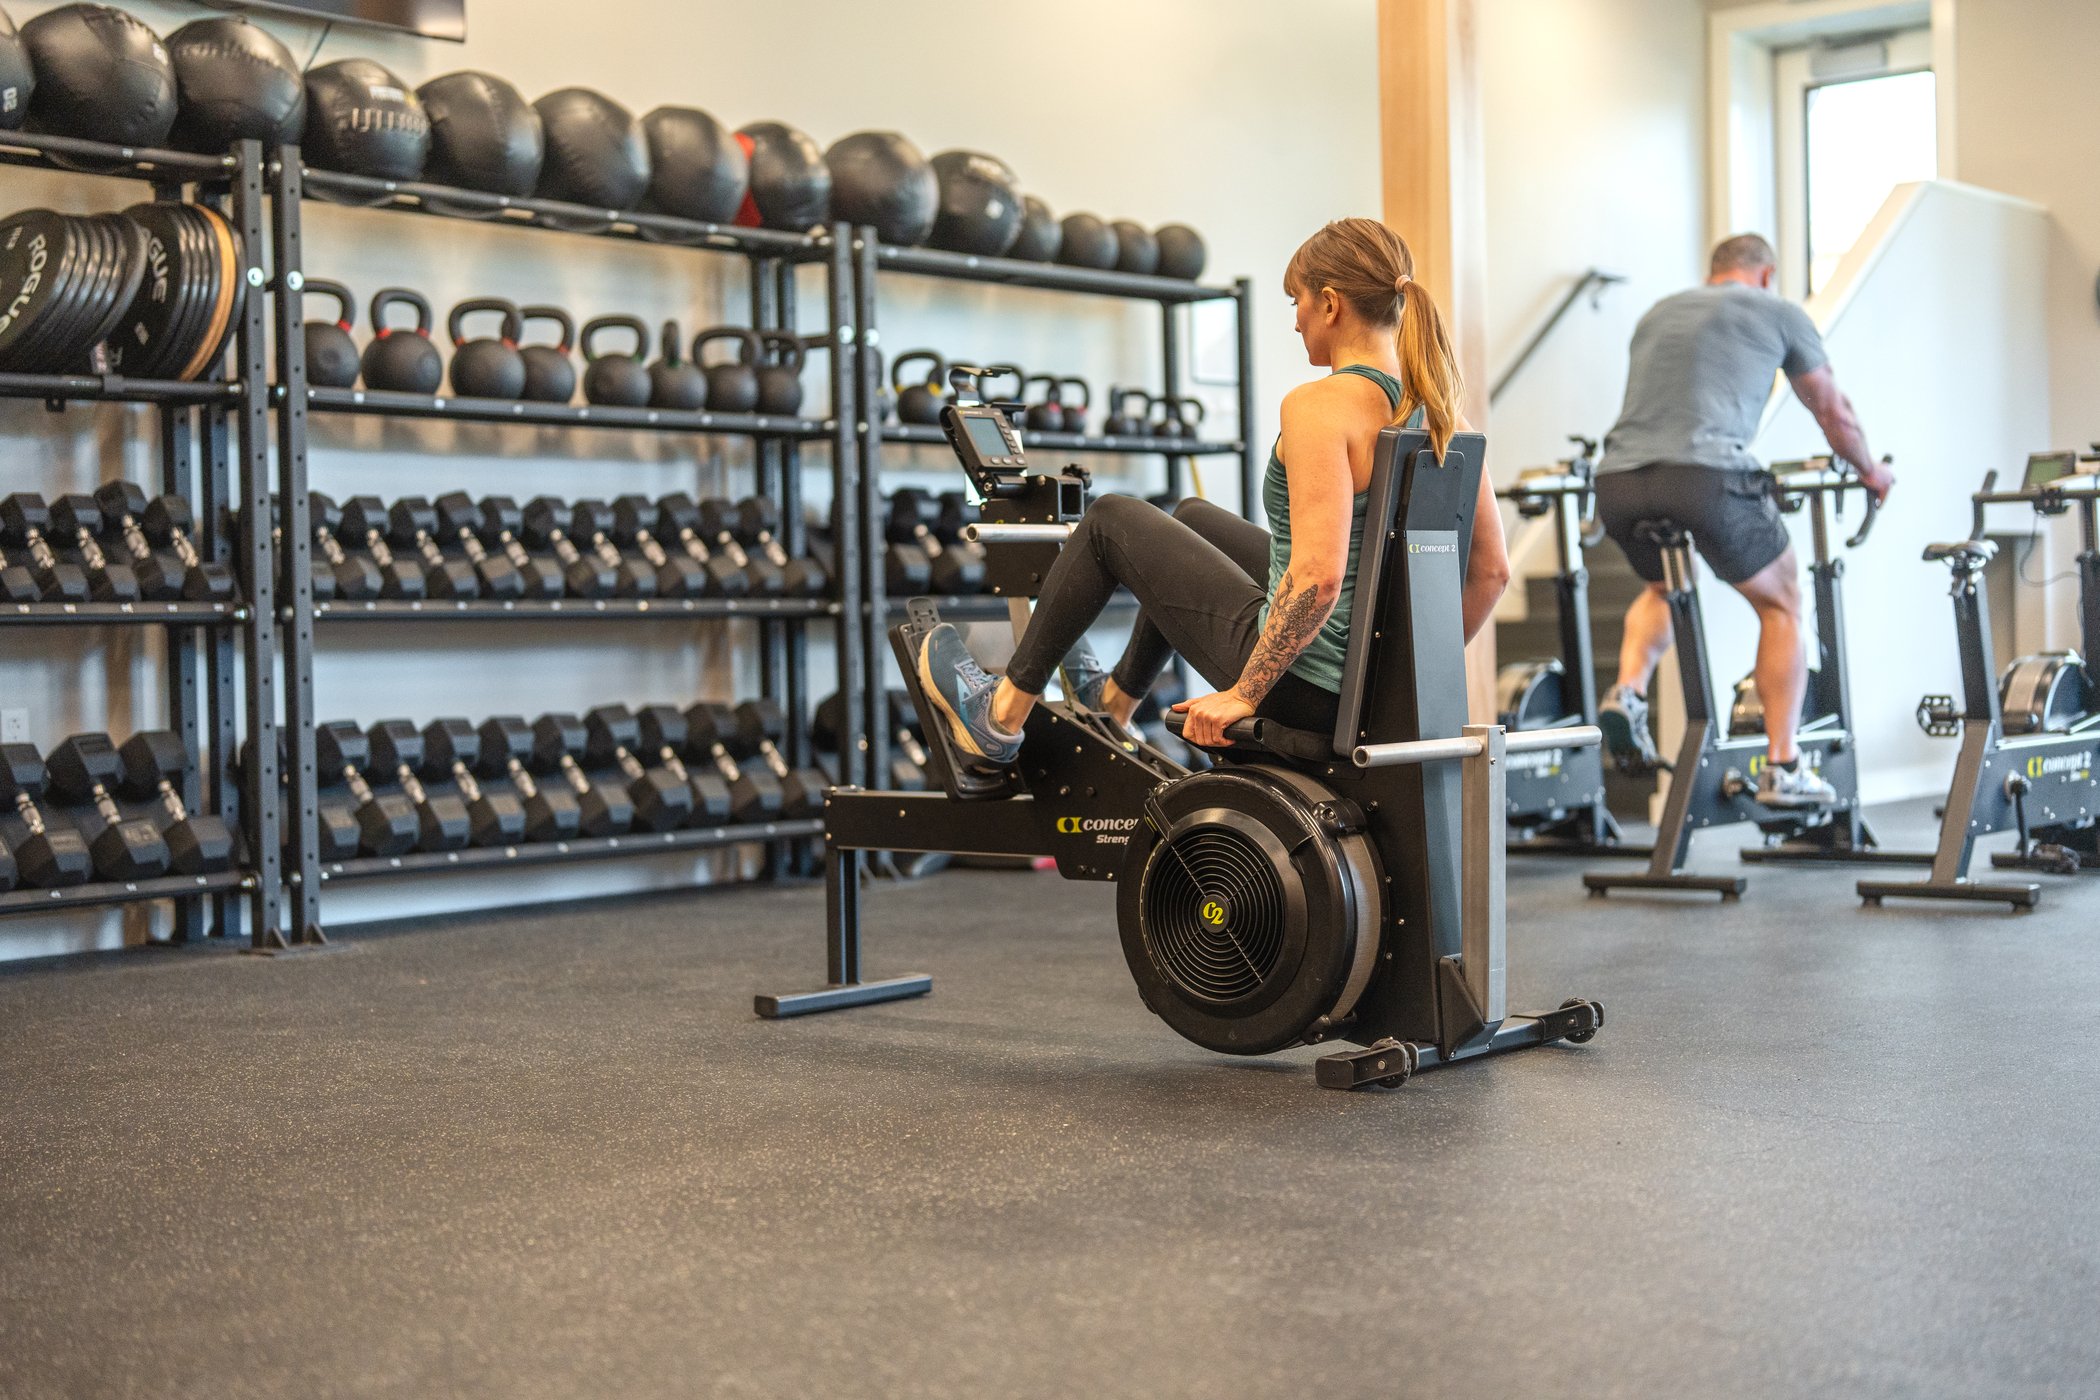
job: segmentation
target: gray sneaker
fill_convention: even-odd
[[[1068,695],[1074,703],[1106,718],[1105,693],[1113,672],[1102,666],[1089,644],[1082,638],[1066,655],[1060,668]],[[1118,726],[1127,738],[1136,743],[1146,743],[1145,734],[1133,723]]]
[[[1624,684],[1614,686],[1599,704],[1598,723],[1606,747],[1622,767],[1635,765],[1651,770],[1661,766],[1661,757],[1655,745],[1647,700]]]
[[[923,689],[947,727],[955,748],[966,758],[977,760],[977,766],[996,769],[1013,764],[1021,749],[1022,737],[999,730],[992,721],[990,706],[998,681],[980,667],[955,626],[943,622],[924,635],[918,657],[919,678]]]
[[[1791,771],[1768,762],[1762,768],[1756,793],[1756,800],[1760,805],[1777,808],[1807,808],[1833,806],[1838,800],[1838,795],[1832,785],[1804,764]]]

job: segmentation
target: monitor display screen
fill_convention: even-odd
[[[1012,456],[1012,450],[995,421],[989,418],[971,415],[963,418],[973,444],[982,457],[989,458]]]
[[[343,24],[396,29],[428,37],[458,42],[466,39],[465,0],[209,0],[220,8],[271,11],[310,17]]]
[[[2045,487],[2074,474],[2077,468],[2076,453],[2069,451],[2031,454],[2027,465],[2026,485],[2031,488]]]

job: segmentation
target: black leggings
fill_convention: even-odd
[[[1039,696],[1055,668],[1106,608],[1118,584],[1129,588],[1141,608],[1130,640],[1113,673],[1116,686],[1133,697],[1146,695],[1172,655],[1178,651],[1214,689],[1226,689],[1238,681],[1259,637],[1271,543],[1268,531],[1198,497],[1181,500],[1171,515],[1138,498],[1107,494],[1094,501],[1072,533],[1044,582],[1032,619],[1009,664],[1006,677],[1026,693]],[[1287,672],[1258,707],[1258,714],[1294,728],[1328,732],[1335,725],[1339,696]]]

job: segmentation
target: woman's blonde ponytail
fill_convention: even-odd
[[[1394,422],[1403,424],[1419,407],[1423,412],[1434,450],[1442,456],[1457,429],[1464,392],[1463,376],[1452,348],[1444,321],[1426,289],[1409,277],[1403,281],[1396,339],[1403,393]]]

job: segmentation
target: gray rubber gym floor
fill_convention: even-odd
[[[1259,1064],[1214,1058],[1174,1038],[1139,1006],[1120,961],[1108,891],[1037,875],[967,872],[871,892],[871,972],[933,971],[932,998],[786,1024],[755,1021],[748,996],[816,980],[822,889],[754,890],[482,917],[346,936],[344,953],[289,961],[149,951],[0,972],[0,1395],[40,1396],[1292,1396],[2094,1396],[2100,1385],[2100,887],[2055,882],[2040,913],[1854,907],[1848,871],[1760,872],[1745,905],[1586,900],[1566,863],[1513,865],[1513,988],[1520,1006],[1595,995],[1610,1015],[1598,1040],[1425,1075],[1399,1092],[1345,1095],[1314,1089],[1305,1053]]]

